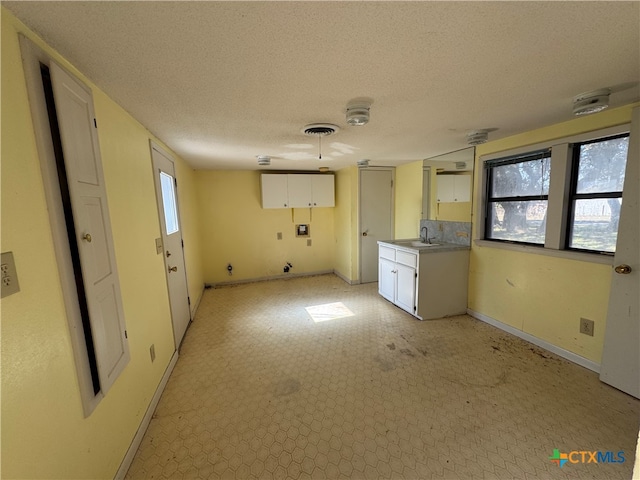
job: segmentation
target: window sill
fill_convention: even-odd
[[[567,250],[556,250],[548,248],[538,247],[513,243],[498,242],[486,240],[476,239],[474,245],[480,247],[487,247],[513,251],[524,253],[549,256],[585,262],[609,265],[613,265],[615,256],[595,253],[578,252]]]

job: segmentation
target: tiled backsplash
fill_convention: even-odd
[[[471,222],[458,222],[434,220],[423,220],[420,221],[420,235],[423,235],[422,227],[427,227],[428,231],[428,237],[431,238],[434,243],[449,243],[470,246],[471,234]]]

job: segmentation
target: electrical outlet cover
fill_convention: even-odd
[[[15,263],[12,252],[6,252],[1,254],[0,267],[0,273],[2,281],[0,285],[1,298],[17,293],[20,291]]]

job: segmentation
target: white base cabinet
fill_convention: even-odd
[[[430,247],[429,251],[420,253],[420,250],[380,243],[379,248],[379,292],[381,296],[418,318],[423,320],[440,318],[466,313],[467,305],[467,286],[469,255],[469,248],[448,248]]]

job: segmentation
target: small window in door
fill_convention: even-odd
[[[161,171],[160,174],[161,187],[163,200],[163,205],[165,220],[166,234],[170,235],[179,231],[176,202],[175,187],[175,183],[173,177]]]

